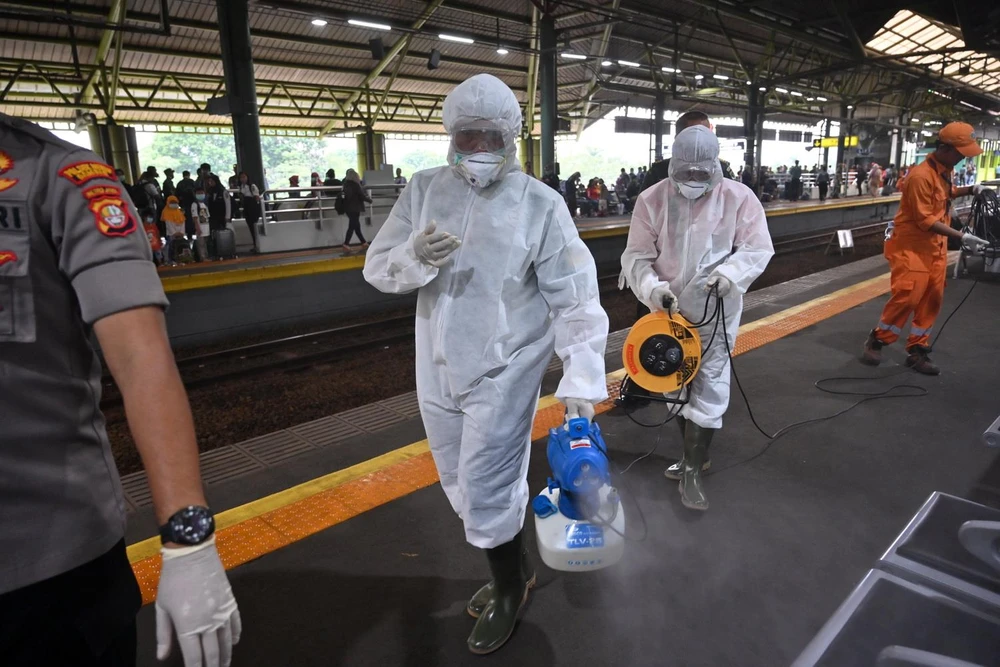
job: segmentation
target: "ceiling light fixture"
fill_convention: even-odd
[[[604,61],[602,61],[601,65],[604,67],[609,67],[613,65],[612,61],[606,60]]]
[[[358,27],[368,28],[387,31],[391,31],[391,26],[387,24],[365,21],[363,20],[349,19],[348,24]]]
[[[800,92],[796,91],[792,91],[791,90],[790,95],[798,97],[803,97],[803,94]]]
[[[458,36],[447,34],[439,34],[438,36],[440,40],[454,42],[466,44],[474,44],[474,40],[470,38]]]
[[[327,25],[329,23],[325,20],[320,18],[316,18],[311,21],[311,24],[318,27],[322,27]]]
[[[500,55],[506,55],[510,52],[507,49],[501,46],[497,48],[496,53]]]
[[[787,94],[789,91],[786,89],[778,87],[776,87],[775,90],[776,92],[784,94]]]
[[[579,54],[571,52],[563,52],[560,56],[567,59],[582,60],[586,60],[587,56],[582,54]]]
[[[854,108],[854,106],[852,105],[847,105],[846,109],[847,108],[849,110],[853,110]]]
[[[766,92],[766,87],[762,86],[757,89],[761,92]]]
[[[747,80],[746,83],[746,85],[752,85],[752,81],[751,80]]]
[[[717,80],[725,81],[729,79],[730,78],[726,75],[720,74],[713,74],[713,78]]]
[[[819,101],[824,102],[828,101],[827,98],[823,97],[817,97],[816,100]]]
[[[668,73],[675,73],[679,72],[679,70],[674,68],[668,67],[661,67],[661,70]]]
[[[963,100],[958,101],[963,105],[976,110],[978,111],[982,111],[982,108],[967,102]]]
[[[640,63],[620,59],[617,61],[620,66],[627,67],[641,67]]]
[[[703,80],[704,78],[704,76],[700,74],[697,74],[694,76],[695,80]]]

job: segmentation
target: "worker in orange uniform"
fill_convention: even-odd
[[[961,238],[963,245],[974,248],[985,246],[987,242],[973,235],[953,229],[950,224],[950,198],[980,193],[984,186],[978,185],[957,188],[952,186],[950,176],[955,166],[964,159],[977,156],[983,152],[973,137],[973,126],[960,122],[953,122],[943,127],[939,132],[936,150],[922,163],[911,169],[905,181],[898,211],[886,234],[884,253],[891,267],[891,297],[885,306],[876,328],[871,331],[865,344],[861,361],[872,366],[881,364],[881,348],[897,340],[912,312],[913,318],[906,348],[908,355],[905,365],[926,375],[937,375],[941,370],[930,361],[930,333],[943,302],[947,259],[947,236]]]

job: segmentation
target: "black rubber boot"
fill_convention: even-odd
[[[493,593],[476,622],[467,642],[470,651],[476,654],[488,654],[501,648],[514,631],[519,613],[528,599],[530,587],[522,570],[523,530],[514,537],[512,541],[486,551],[493,578]]]
[[[709,429],[703,428],[690,421],[685,428],[684,465],[679,487],[683,506],[690,509],[703,511],[708,509],[709,504],[702,485],[702,467],[707,460],[707,450],[716,429]]]
[[[493,594],[495,586],[492,580],[479,589],[472,597],[467,604],[467,612],[474,618],[478,618],[482,613]],[[536,575],[528,557],[528,553],[526,549],[522,549],[521,567],[523,575],[529,588],[535,587],[536,579]]]
[[[665,477],[672,480],[681,480],[685,460],[682,456],[682,459],[676,462],[667,468],[664,473]],[[682,438],[682,443],[685,437],[685,430],[686,420],[679,416],[675,418],[679,425]],[[712,464],[706,453],[706,457],[704,462],[701,467],[702,472],[707,472]]]

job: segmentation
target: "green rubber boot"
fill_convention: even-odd
[[[467,613],[474,618],[478,618],[486,606],[492,596],[495,586],[492,580],[479,589],[472,597],[467,604]],[[535,587],[536,579],[536,574],[529,560],[527,550],[523,548],[521,563],[522,572],[529,588]]]
[[[679,481],[682,477],[682,473],[685,459],[683,458],[667,468],[664,473],[666,478]],[[683,442],[685,436],[686,420],[679,416],[675,418],[678,423]],[[702,472],[706,471],[711,467],[711,462],[706,453],[706,458],[701,468]]]
[[[716,429],[709,429],[703,428],[692,422],[686,426],[684,448],[684,465],[679,486],[682,504],[689,509],[704,511],[708,509],[709,504],[704,492],[701,478],[703,467],[707,459],[707,450]]]
[[[494,652],[504,645],[514,631],[519,613],[528,599],[530,587],[522,568],[523,530],[509,542],[486,551],[493,578],[493,592],[477,621],[467,641],[470,652],[477,654],[486,654]]]

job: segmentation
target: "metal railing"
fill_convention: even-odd
[[[337,213],[335,206],[337,199],[343,192],[343,186],[298,186],[300,187],[270,188],[260,193],[261,212],[259,233],[267,235],[268,226],[273,225],[313,220],[319,230],[326,221],[345,218],[346,214]],[[398,197],[404,186],[392,184],[384,185],[361,185],[362,189],[372,202],[366,202],[363,216],[367,222],[375,215],[383,213],[388,214]],[[229,190],[235,200],[240,193],[236,190]]]

